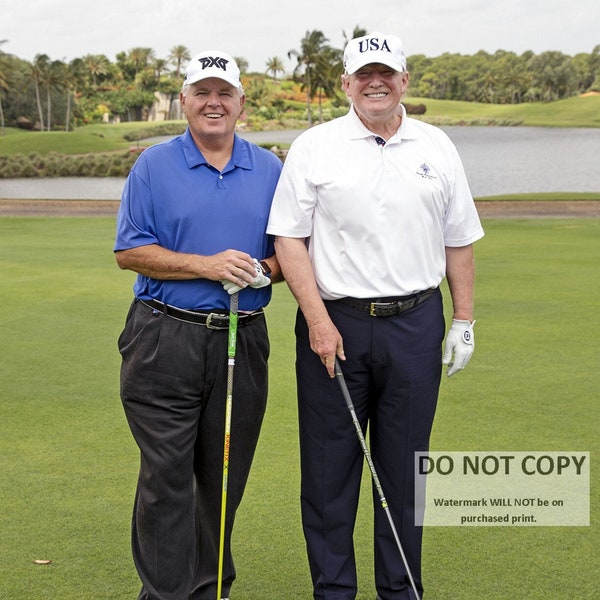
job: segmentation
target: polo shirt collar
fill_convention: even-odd
[[[358,116],[352,104],[348,116],[349,129],[348,132],[350,139],[365,139],[376,135],[365,126]],[[399,142],[403,139],[415,139],[417,136],[417,131],[411,119],[407,116],[405,108],[401,103],[398,108],[402,115],[402,120],[401,125],[397,132],[386,142],[389,143],[395,141]]]
[[[188,127],[181,137],[182,148],[188,168],[192,169],[200,165],[208,165],[207,161],[195,143]],[[248,146],[247,142],[235,134],[232,155],[230,162],[234,168],[252,169],[252,165]]]

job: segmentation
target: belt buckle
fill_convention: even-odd
[[[402,302],[371,302],[369,309],[369,315],[373,317],[385,317],[394,315],[398,314],[401,310]]]
[[[369,315],[373,317],[377,317],[382,316],[378,311],[379,309],[384,310],[394,305],[394,303],[378,302],[370,302]]]
[[[213,318],[227,318],[227,316],[216,313],[209,313],[207,316],[206,320],[205,325],[207,329],[215,330],[219,330],[228,329],[225,327],[217,325],[213,325],[212,322]]]

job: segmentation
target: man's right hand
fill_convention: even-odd
[[[336,327],[330,319],[326,319],[309,325],[309,336],[311,348],[320,358],[321,362],[326,368],[328,373],[331,378],[335,378],[335,357],[342,361],[346,360],[343,347],[343,339]]]

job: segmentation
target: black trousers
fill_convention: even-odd
[[[370,451],[415,581],[421,593],[421,550],[422,528],[414,525],[414,452],[427,450],[437,402],[441,373],[441,346],[444,334],[444,321],[440,290],[417,306],[397,316],[375,317],[339,302],[326,302],[328,312],[343,337],[347,360],[340,363],[363,431],[369,430]],[[301,486],[302,518],[315,599],[353,600],[358,592],[353,537],[364,458],[352,420],[337,381],[330,379],[318,356],[310,349],[307,325],[300,311],[296,323],[297,347],[297,371],[302,479]],[[374,532],[375,578],[378,596],[383,600],[412,600],[414,596],[386,515],[374,490]]]
[[[174,319],[135,300],[132,305],[118,344],[122,356],[121,379],[121,397],[130,429],[139,448],[141,461],[132,522],[132,546],[134,562],[143,585],[139,600],[214,600],[216,596],[222,487],[227,368],[227,330],[215,330]],[[264,317],[238,328],[234,376],[222,595],[227,596],[236,575],[230,545],[234,516],[243,495],[266,407],[269,346],[266,324]]]

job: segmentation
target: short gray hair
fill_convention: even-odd
[[[184,96],[186,96],[189,89],[193,84],[189,84],[184,81],[183,85],[182,83],[181,94]],[[240,85],[236,88],[241,96],[244,96],[244,92],[242,84],[240,82]]]

